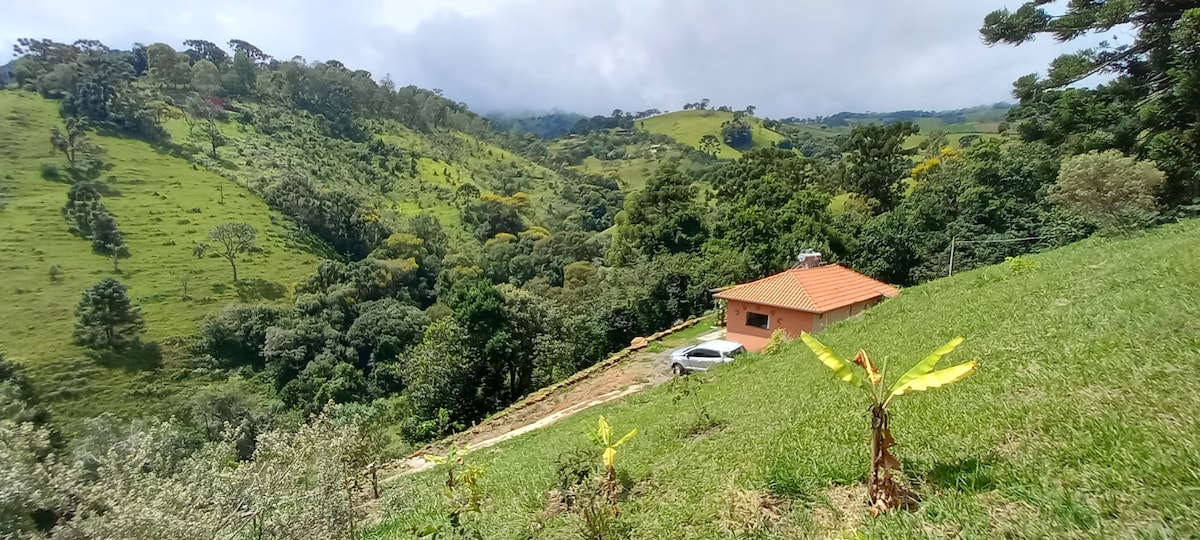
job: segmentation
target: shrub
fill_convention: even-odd
[[[790,338],[783,329],[776,329],[771,335],[760,351],[763,355],[772,355],[777,353],[785,343],[786,343],[792,339]]]
[[[1057,182],[1051,189],[1048,199],[1052,202],[1062,205],[1104,229],[1120,231],[1127,231],[1148,223],[1157,213],[1157,203],[1154,197],[1154,190],[1164,182],[1165,174],[1157,168],[1153,162],[1139,161],[1126,156],[1115,150],[1110,150],[1103,152],[1092,152],[1067,158],[1062,162]]]
[[[62,179],[62,174],[57,164],[48,162],[41,164],[41,174],[42,178],[52,181],[58,181]]]

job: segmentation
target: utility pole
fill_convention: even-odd
[[[948,276],[953,276],[953,267],[955,250],[955,246],[957,238],[955,235],[952,239],[950,247],[949,266]]]

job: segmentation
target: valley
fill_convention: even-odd
[[[820,111],[814,103],[898,103],[905,84],[805,101],[825,90],[732,84],[713,75],[679,79],[622,46],[622,62],[538,72],[548,90],[518,96],[535,74],[495,85],[424,88],[408,82],[474,74],[470,65],[438,61],[396,77],[376,70],[387,55],[311,60],[237,40],[192,39],[114,46],[95,40],[16,39],[13,60],[0,71],[0,537],[43,539],[274,538],[904,538],[1191,537],[1199,534],[1195,396],[1181,389],[1199,378],[1196,294],[1200,206],[1194,54],[1200,11],[1166,4],[1064,3],[1061,18],[1034,2],[988,14],[972,40],[1000,46],[1128,28],[1135,45],[1084,49],[1012,84],[1012,104],[956,94],[942,110]],[[522,113],[495,104],[547,97],[545,109]],[[488,116],[453,96],[481,94]],[[585,111],[561,111],[556,100],[593,103]],[[620,88],[628,103],[596,103]],[[605,82],[569,75],[595,68]],[[589,89],[553,96],[557,84]]]

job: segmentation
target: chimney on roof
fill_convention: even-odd
[[[795,257],[797,261],[793,268],[811,268],[819,266],[822,264],[821,253],[806,248]]]

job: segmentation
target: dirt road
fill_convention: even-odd
[[[425,454],[444,454],[452,444],[474,450],[488,447],[540,428],[553,424],[581,411],[658,385],[670,380],[669,355],[676,348],[697,342],[700,338],[713,339],[711,319],[693,321],[673,333],[662,335],[646,349],[634,352],[624,352],[559,384],[535,393],[468,430],[431,444],[407,458],[390,463],[378,472],[381,482],[386,483],[399,477],[432,468],[432,463],[423,458]]]

